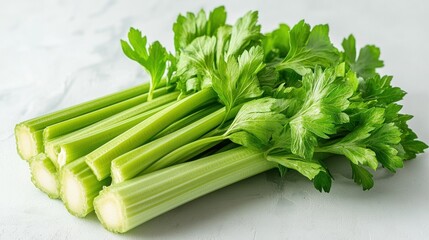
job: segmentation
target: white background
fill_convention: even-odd
[[[0,1],[0,239],[241,239],[426,239],[429,234],[429,155],[424,153],[393,175],[381,170],[377,172],[375,187],[366,193],[353,183],[345,166],[338,167],[331,193],[322,194],[313,189],[312,184],[296,174],[289,175],[284,183],[280,183],[276,172],[265,173],[210,194],[167,213],[123,235],[115,235],[104,230],[93,214],[86,219],[78,219],[68,214],[60,201],[51,200],[32,185],[27,164],[16,155],[12,128],[17,122],[137,84],[147,78],[139,66],[123,57],[118,39],[124,38],[130,26],[140,28],[150,41],[159,40],[171,50],[173,45],[171,26],[179,12],[194,11],[204,8],[208,10],[223,3],[219,1],[89,1],[64,0],[60,1]],[[429,142],[429,82],[428,76],[429,34],[427,28],[429,7],[426,1],[332,1],[255,1],[228,1],[226,5],[230,23],[249,10],[259,10],[263,31],[270,31],[282,21],[292,25],[304,18],[313,25],[319,23],[329,23],[332,39],[338,47],[343,37],[353,32],[359,45],[371,43],[380,47],[386,67],[381,72],[394,76],[394,83],[409,92],[404,101],[404,111],[415,116],[410,124],[424,141]]]

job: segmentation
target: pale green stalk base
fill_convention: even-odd
[[[147,92],[149,88],[149,84],[147,83],[134,87],[90,101],[79,104],[65,109],[34,118],[18,124],[15,128],[15,134],[17,150],[22,159],[27,160],[35,156],[39,153],[43,152],[43,138],[42,133],[43,129],[49,126],[84,114],[110,105],[142,94]]]
[[[225,117],[225,108],[222,108],[206,116],[183,128],[165,136],[152,141],[149,143],[137,148],[114,159],[111,165],[111,174],[113,183],[118,183],[132,178],[138,175],[142,171],[170,152],[184,145],[194,141],[202,136],[222,123],[222,122]],[[212,109],[213,112],[216,109]]]
[[[110,169],[111,161],[115,158],[147,142],[157,134],[176,121],[193,112],[200,107],[216,100],[216,93],[211,88],[203,89],[203,90],[176,102],[172,105],[150,117],[127,131],[108,142],[87,155],[85,157],[85,161],[100,181],[101,180],[107,178],[110,174]]]
[[[110,184],[110,177],[102,181],[98,181],[95,176],[86,164],[83,158],[81,158],[67,165],[61,169],[60,180],[61,190],[60,192],[61,198],[67,209],[72,215],[79,217],[84,217],[94,210],[93,203],[94,198],[99,194],[103,187]]]
[[[123,233],[155,217],[187,202],[223,187],[260,173],[275,167],[276,165],[265,160],[263,153],[241,147],[235,149],[214,155],[198,160],[178,165],[165,169],[121,183],[110,186],[102,190],[99,196],[95,198],[94,205],[97,216],[105,228],[113,232]]]
[[[51,198],[55,199],[59,198],[59,187],[60,189],[58,178],[57,170],[50,160],[45,154],[42,153],[37,155],[30,160],[30,165],[31,179],[34,185],[43,192],[47,194]]]

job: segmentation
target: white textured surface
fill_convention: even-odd
[[[0,1],[0,197],[0,239],[244,239],[426,239],[429,234],[429,154],[425,154],[410,162],[394,176],[381,171],[377,177],[375,188],[368,192],[362,192],[347,175],[335,174],[336,179],[330,194],[321,194],[314,190],[311,183],[296,175],[289,176],[284,184],[279,184],[274,172],[260,175],[208,195],[161,216],[124,235],[111,234],[103,229],[92,213],[86,220],[70,216],[60,202],[51,200],[32,186],[27,164],[16,155],[12,133],[14,124],[19,121],[105,94],[135,84],[145,78],[142,70],[123,56],[120,49],[119,39],[124,37],[130,25],[142,29],[152,42],[157,38],[171,50],[173,45],[171,25],[179,12],[196,11],[202,7],[209,9],[222,3],[218,1],[103,1],[49,0],[27,1]],[[429,86],[427,77],[429,46],[427,2],[418,0],[398,1],[309,1],[229,1],[226,5],[231,21],[251,9],[260,10],[260,20],[266,32],[281,22],[293,24],[303,18],[312,23],[330,23],[332,40],[338,44],[348,33],[354,33],[359,44],[374,43],[381,48],[386,67],[382,71],[394,75],[394,83],[404,88],[409,94],[404,101],[405,111],[414,115],[411,125],[425,142],[429,142],[428,112]]]

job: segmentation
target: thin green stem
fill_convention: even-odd
[[[154,97],[154,93],[155,87],[152,80],[150,80],[149,83],[150,84],[149,88],[148,97],[147,101],[152,101],[152,100]]]

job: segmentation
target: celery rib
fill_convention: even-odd
[[[58,145],[60,151],[57,158],[57,164],[60,168],[66,164],[71,162],[80,157],[84,156],[115,137],[146,119],[162,109],[168,106],[168,103],[166,105],[153,109],[118,123],[111,125],[107,128],[92,132],[86,135],[82,135],[77,137]]]
[[[157,139],[163,137],[176,131],[202,118],[203,117],[208,115],[212,113],[221,107],[221,105],[217,103],[214,104],[209,106],[204,106],[203,109],[197,111],[175,122],[163,130],[154,137],[154,139]]]
[[[43,139],[42,130],[46,127],[81,115],[128,99],[148,92],[149,88],[149,83],[145,83],[125,90],[83,103],[35,118],[22,122],[16,125],[15,130],[16,145],[18,153],[23,160],[28,160],[39,153],[43,152]]]
[[[177,92],[173,92],[159,97],[150,102],[145,102],[133,107],[79,130],[48,141],[45,138],[45,151],[46,153],[57,167],[61,167],[63,164],[59,163],[64,161],[58,159],[63,145],[76,142],[75,146],[70,146],[70,149],[74,149],[73,155],[76,157],[69,160],[75,159],[77,157],[83,156],[83,152],[86,154],[95,149],[94,146],[98,147],[119,134],[128,129],[126,126],[122,126],[122,129],[115,129],[120,125],[125,124],[131,127],[139,122],[135,118],[143,120],[171,104],[177,97],[179,93]],[[91,142],[91,137],[98,134],[98,143],[94,142]],[[79,141],[85,142],[80,139],[87,139],[90,145],[85,145],[79,144]],[[106,135],[101,134],[100,131],[105,131]],[[131,123],[133,120],[135,124]],[[117,132],[114,134],[111,132]],[[66,160],[65,162],[70,162]]]
[[[175,164],[182,163],[196,156],[206,150],[216,145],[222,141],[226,139],[223,135],[217,135],[219,136],[214,136],[200,139],[185,145],[172,151],[164,156],[144,171],[142,172],[147,173],[152,172]]]
[[[110,117],[104,119],[96,123],[71,133],[71,134],[64,135],[67,139],[72,138],[78,135],[83,135],[88,134],[88,132],[96,131],[102,129],[111,125],[125,120],[153,109],[175,101],[179,95],[179,92],[175,91],[176,92],[167,93],[149,102],[147,101],[143,102],[138,105],[123,111]],[[161,89],[160,90],[156,90],[156,92],[165,90]]]
[[[43,137],[48,140],[77,130],[119,113],[127,109],[134,107],[143,102],[147,102],[148,94],[146,93],[111,105],[79,116],[74,118],[69,119],[46,127],[43,132]],[[164,95],[168,92],[168,88],[163,88],[155,92],[156,96]]]
[[[143,176],[121,183],[110,186],[102,190],[99,196],[95,198],[94,205],[97,216],[105,228],[113,232],[125,232],[151,219],[176,207],[213,191],[270,169],[277,166],[273,163],[266,161],[262,152],[252,150],[242,147],[231,150],[194,161],[174,166]]]
[[[203,90],[176,102],[172,105],[164,109],[152,116],[103,145],[92,152],[85,156],[85,161],[100,181],[101,180],[107,178],[110,174],[110,169],[111,161],[115,158],[145,143],[165,128],[179,119],[187,115],[197,109],[201,106],[216,100],[216,93],[210,88],[208,88]]]
[[[167,154],[151,165],[146,169],[142,171],[142,174],[153,172],[175,164],[182,163],[194,157],[208,149],[216,145],[225,139],[223,136],[212,136],[214,137],[203,138],[187,144],[176,149]]]
[[[146,168],[171,151],[179,147],[194,141],[219,125],[225,117],[225,107],[218,110],[179,130],[163,137],[157,139],[149,143],[137,148],[118,157],[113,160],[111,165],[112,179],[113,183],[118,183],[133,178]]]

